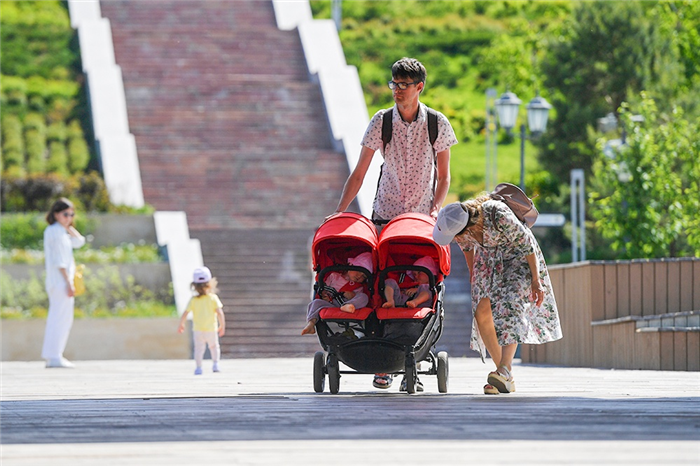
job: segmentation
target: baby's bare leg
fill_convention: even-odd
[[[310,334],[314,334],[316,333],[315,328],[315,323],[318,321],[315,319],[311,319],[302,330],[301,335]]]
[[[384,308],[393,308],[395,303],[394,302],[394,289],[388,286],[385,289],[385,303],[381,306]]]

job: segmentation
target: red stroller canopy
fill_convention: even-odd
[[[374,272],[376,272],[377,259],[376,250],[378,240],[376,227],[370,220],[360,214],[343,212],[328,218],[317,230],[312,241],[312,254],[313,268],[317,271],[328,266],[347,263],[347,259],[364,252],[371,252],[373,257]]]
[[[428,215],[417,213],[407,213],[398,216],[391,220],[384,228],[381,233],[378,246],[379,256],[379,267],[382,269],[394,264],[390,263],[390,258],[398,255],[417,258],[423,256],[428,256],[433,258],[439,266],[440,272],[445,276],[449,275],[451,266],[450,246],[441,246],[434,242],[432,235],[435,223],[434,219]]]

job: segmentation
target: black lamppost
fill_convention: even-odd
[[[548,119],[548,115],[551,105],[543,98],[538,95],[527,104],[528,126],[533,139],[537,137],[545,130]],[[505,92],[500,98],[496,100],[495,104],[500,125],[510,133],[515,126],[521,101],[513,92]],[[524,176],[525,170],[524,154],[525,156],[525,141],[527,138],[525,130],[525,125],[521,124],[520,128],[521,148],[521,162],[520,187],[524,192],[525,188]]]

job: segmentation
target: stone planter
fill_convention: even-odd
[[[177,333],[179,318],[75,319],[64,355],[68,360],[118,360],[141,359],[189,359],[191,355],[191,333],[189,329],[183,334]],[[41,359],[41,349],[44,335],[45,319],[0,321],[2,338],[2,361],[32,361]]]

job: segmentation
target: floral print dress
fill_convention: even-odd
[[[540,344],[560,339],[562,335],[555,298],[543,254],[531,230],[519,221],[507,205],[500,201],[490,200],[482,204],[484,220],[483,244],[479,243],[467,233],[454,239],[464,252],[474,249],[474,263],[471,271],[471,296],[473,316],[481,299],[487,298],[491,299],[492,314],[499,344],[503,346],[515,343]],[[541,305],[537,306],[529,300],[531,289],[531,273],[526,256],[536,253],[539,272],[545,295]],[[483,359],[487,353],[474,318],[470,347],[479,352]]]

